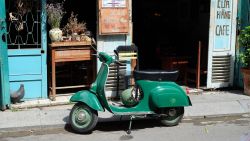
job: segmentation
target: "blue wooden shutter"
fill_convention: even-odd
[[[238,7],[238,31],[242,30],[245,27],[249,25],[250,25],[250,0],[239,0]],[[235,86],[243,88],[243,86],[242,73],[240,71],[241,65],[239,61],[239,54],[243,51],[242,48],[239,47],[239,44],[237,44],[236,52],[235,75],[234,84]]]

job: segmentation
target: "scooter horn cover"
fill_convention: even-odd
[[[138,102],[134,97],[132,93],[133,93],[133,88],[128,88],[130,89],[126,89],[126,90],[122,92],[121,97],[122,102],[125,106],[129,107],[136,106],[134,105],[138,104]]]

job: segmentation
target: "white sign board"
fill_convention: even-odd
[[[225,51],[225,50],[229,51],[231,47],[232,26],[232,18],[233,4],[232,0],[217,0],[215,10],[215,26],[214,47],[214,51]]]
[[[102,8],[124,8],[128,5],[126,5],[126,0],[103,0],[102,3]]]

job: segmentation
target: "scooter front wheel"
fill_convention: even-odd
[[[178,125],[181,120],[182,120],[184,113],[184,107],[175,107],[171,108],[167,108],[161,109],[161,113],[164,115],[161,117],[161,123],[166,126],[174,126]]]
[[[76,132],[81,133],[86,133],[91,132],[96,125],[98,121],[97,111],[94,110],[88,106],[82,103],[78,103],[76,104],[75,104],[70,113],[69,121],[71,126]]]

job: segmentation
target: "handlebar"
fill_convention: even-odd
[[[92,54],[92,56],[97,56],[98,58],[98,54]]]
[[[117,60],[113,61],[116,62],[114,63],[120,66],[124,66],[125,65]]]
[[[99,53],[98,51],[97,54],[92,54],[92,55],[97,57],[97,59],[98,57],[101,62],[105,62],[109,61],[110,64],[112,62],[120,66],[124,66],[126,65],[122,63],[118,60],[114,59],[109,55],[103,52]]]

